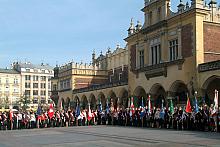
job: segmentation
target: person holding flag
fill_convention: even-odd
[[[143,96],[142,98],[142,103],[140,115],[141,120],[142,124],[142,127],[144,127],[144,120],[146,113],[146,111],[144,107]]]
[[[49,122],[49,123],[51,127],[53,123],[52,120],[53,122],[52,118],[54,117],[54,111],[53,104],[50,104],[49,111],[48,109]]]
[[[88,125],[92,124],[91,123],[90,121],[91,121],[93,116],[92,115],[90,107],[90,103],[87,105],[89,106],[88,110],[89,108],[88,114],[88,118],[87,116],[88,121]]]
[[[100,97],[99,99],[98,110],[100,114],[102,111],[102,105]]]
[[[42,109],[38,104],[38,108],[36,113],[37,119],[37,128],[40,128],[41,117],[42,113]]]
[[[196,114],[200,111],[199,110],[197,98],[197,91],[195,91],[195,110],[194,110]]]
[[[192,107],[191,109],[190,98],[188,97],[188,93],[187,95],[187,102],[185,110],[186,113],[192,113]]]
[[[79,123],[82,118],[81,119],[80,112],[80,107],[78,101],[77,103],[76,112],[75,116],[76,114],[76,124],[78,127],[80,123]]]

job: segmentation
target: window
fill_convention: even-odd
[[[60,89],[63,89],[63,81],[61,81],[60,84]]]
[[[30,87],[31,84],[27,82],[25,84],[25,88],[30,88],[31,86]]]
[[[38,76],[33,76],[33,81],[38,81]]]
[[[122,73],[119,73],[119,81],[122,81]]]
[[[33,83],[33,88],[38,88],[38,83]]]
[[[48,89],[51,89],[51,83],[49,81],[48,85]]]
[[[33,90],[33,95],[38,95],[38,90]]]
[[[45,83],[41,83],[41,88],[45,88],[44,89],[46,88],[46,84]]]
[[[38,104],[38,98],[36,97],[34,97],[33,102],[33,104]]]
[[[66,81],[63,81],[63,87],[65,90],[66,86]]]
[[[46,98],[42,97],[41,98],[41,104],[45,104],[46,102]]]
[[[19,90],[16,88],[14,88],[14,93],[19,93]]]
[[[149,14],[149,25],[153,24],[152,23],[152,10]]]
[[[41,90],[41,96],[45,96],[46,95],[46,91],[45,90]]]
[[[140,67],[144,67],[144,50],[140,50],[142,51],[139,51],[139,63]]]
[[[169,41],[169,47],[170,61],[173,61],[178,59],[178,53],[179,55],[178,50],[178,39],[174,39],[176,40]]]
[[[152,65],[157,64],[159,64],[161,60],[161,48],[160,44],[158,45],[152,46],[151,49],[151,56],[152,62],[151,60],[152,64]]]
[[[57,89],[57,85],[55,84],[53,84],[53,91],[56,91]]]
[[[46,81],[46,76],[41,76],[41,81]]]
[[[113,75],[110,75],[109,80],[110,83],[114,82],[113,81]]]
[[[30,69],[28,68],[26,68],[26,72],[30,72]]]
[[[25,94],[26,96],[30,96],[30,90],[25,90]]]
[[[162,20],[161,19],[161,7],[159,7],[157,13],[158,17],[157,15],[158,18],[158,21]]]
[[[14,84],[18,84],[18,79],[16,79],[18,78],[14,79]]]
[[[70,88],[70,80],[66,80],[66,84],[67,88]]]
[[[31,80],[31,76],[29,75],[25,75],[25,80]]]
[[[10,79],[6,78],[6,84],[9,84],[9,80]]]

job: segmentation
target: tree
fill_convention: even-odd
[[[28,107],[28,106],[31,102],[30,97],[25,94],[22,96],[21,97],[19,102],[21,105],[22,110],[26,111]]]

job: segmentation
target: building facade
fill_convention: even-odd
[[[21,92],[20,88],[21,86],[21,77],[19,73],[19,72],[16,71],[11,69],[0,69],[0,109],[3,108],[9,108],[11,106],[19,105],[19,101]]]
[[[215,89],[219,90],[220,86],[219,82],[220,70],[220,54],[219,41],[214,38],[220,35],[219,12],[216,1],[212,0],[207,4],[202,0],[192,0],[191,4],[180,1],[177,12],[172,12],[170,8],[170,0],[145,0],[145,5],[143,9],[145,20],[143,27],[139,22],[135,27],[132,20],[128,33],[128,37],[125,39],[127,43],[129,52],[129,82],[128,82],[130,94],[128,95],[136,97],[140,101],[141,97],[145,98],[150,95],[154,105],[159,108],[161,105],[163,99],[167,105],[169,99],[173,99],[177,105],[186,104],[187,97],[191,97],[198,96],[200,101],[213,102],[214,94]]]
[[[78,63],[74,63],[72,62],[59,68],[58,93],[59,97],[58,108],[62,103],[63,107],[75,107],[78,102],[84,108],[88,106],[88,103],[90,103],[92,108],[97,106],[98,100],[102,101],[104,107],[105,106],[107,97],[115,97],[115,103],[117,103],[116,94],[112,90],[113,86],[116,91],[127,91],[128,71],[128,50],[121,48],[118,44],[117,47],[112,53],[109,47],[104,55],[101,51],[100,56],[96,57],[96,52],[93,52],[92,57],[92,63],[88,64]]]
[[[102,84],[95,86],[87,85],[86,88],[79,87],[73,88],[71,100],[64,98],[58,100],[65,102],[73,101],[74,103],[79,102],[85,107],[89,102],[94,108],[100,100],[104,108],[106,104],[109,99],[114,107],[122,106],[126,108],[129,104],[129,97],[133,97],[137,108],[141,103],[143,98],[144,104],[150,95],[153,106],[161,107],[163,101],[167,106],[170,98],[177,105],[185,105],[188,97],[192,98],[196,96],[200,103],[213,103],[214,93],[215,89],[220,91],[220,43],[216,38],[220,37],[220,13],[216,0],[210,0],[208,4],[202,0],[192,0],[186,3],[180,2],[177,7],[177,12],[173,12],[170,7],[171,5],[171,0],[144,0],[145,4],[142,10],[144,14],[144,22],[142,25],[139,20],[135,26],[132,18],[128,32],[128,37],[124,39],[127,43],[125,50],[118,47],[112,54],[109,49],[105,55],[101,54],[98,58],[93,53],[92,62],[92,66],[97,66],[98,70],[105,70],[108,81]]]
[[[31,102],[30,105],[31,106],[35,107],[36,106],[40,103],[41,104],[47,104],[50,99],[51,91],[51,79],[54,75],[54,72],[52,67],[48,65],[43,64],[39,65],[35,65],[30,63],[31,62],[24,63],[16,62],[14,63],[13,64],[13,69],[20,73],[21,78],[20,82],[21,87],[20,94],[21,97],[28,97]]]

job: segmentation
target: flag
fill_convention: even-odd
[[[102,106],[100,98],[99,100],[98,111],[101,112],[102,112]]]
[[[215,90],[215,94],[214,103],[214,109],[217,113],[218,107],[218,92],[219,91]]]
[[[164,110],[164,100],[162,98],[162,102],[161,109],[159,116],[160,115],[159,117],[164,120],[165,111]]]
[[[79,104],[77,104],[76,111],[76,117],[79,117],[80,115],[80,108]]]
[[[142,110],[140,114],[140,118],[143,118],[145,116],[146,112],[145,108],[142,108]]]
[[[130,108],[131,100],[132,99],[128,98],[128,108]]]
[[[62,99],[60,105],[60,110],[64,109],[63,108]]]
[[[133,100],[134,102],[133,96],[131,99],[131,109],[130,113],[132,113],[129,115],[133,115],[134,113],[134,105]]]
[[[14,111],[10,110],[10,117],[9,115],[11,122],[13,118],[13,112]]]
[[[107,98],[106,109],[106,113],[109,114],[109,103]]]
[[[170,112],[173,116],[174,112],[174,108],[173,103],[171,98],[170,101]]]
[[[187,113],[191,113],[192,111],[192,110],[189,97],[188,96],[186,108],[185,110]]]
[[[144,108],[144,105],[143,96],[142,99],[141,107]]]
[[[90,103],[89,105],[89,109],[88,116],[88,120],[89,122],[92,118],[92,115],[90,107]]]
[[[164,100],[162,99],[161,109],[164,111]]]
[[[36,115],[39,116],[42,114],[42,109],[39,105],[37,111]]]
[[[199,111],[198,102],[196,96],[195,97],[195,113],[198,113]]]
[[[151,105],[150,94],[148,97],[148,112],[150,115],[151,111]]]
[[[50,104],[50,108],[49,109],[48,114],[51,120],[51,118],[52,118],[54,114],[53,106],[54,105]]]

